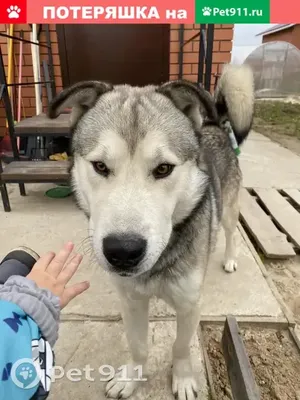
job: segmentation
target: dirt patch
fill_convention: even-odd
[[[261,400],[300,400],[300,357],[299,352],[289,335],[288,331],[281,331],[270,329],[249,328],[240,330],[245,346],[247,350],[256,381],[261,393]],[[204,337],[209,359],[212,367],[214,386],[218,400],[228,400],[232,399],[230,385],[228,380],[226,367],[221,347],[222,327],[211,327],[204,328]]]
[[[264,264],[266,268],[270,274],[281,296],[285,303],[292,312],[297,323],[300,324],[300,256],[298,255],[295,257],[287,260],[273,261],[264,258]],[[299,373],[299,380],[300,378],[300,371]]]
[[[255,109],[253,129],[261,133],[282,145],[284,147],[289,149],[295,153],[300,155],[300,104],[296,104],[279,101],[256,101],[255,105]]]

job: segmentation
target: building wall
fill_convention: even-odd
[[[275,41],[284,41],[292,44],[298,48],[299,50],[300,48],[300,24],[297,24],[287,29],[269,34],[270,35],[263,36],[263,43],[265,43]]]
[[[221,72],[223,63],[230,62],[231,56],[233,32],[233,25],[228,25],[215,25],[215,32],[213,52],[212,81],[211,89],[213,90],[215,79],[214,75]],[[199,37],[184,47],[183,68],[183,78],[193,81],[197,81],[199,41]],[[170,79],[177,79],[179,70],[178,58],[179,54],[179,25],[171,25],[170,40]],[[50,25],[50,31],[53,55],[55,80],[58,93],[62,88],[62,84],[60,62],[55,25]],[[23,104],[22,111],[22,118],[35,115],[35,98],[33,86],[22,87],[22,100]],[[23,82],[33,82],[33,73],[31,51],[31,45],[23,43]],[[194,35],[199,32],[200,25],[185,25],[184,40],[186,41]],[[0,43],[7,74],[8,54],[7,38],[0,36]],[[18,82],[18,74],[19,52],[20,46],[18,42],[15,42],[14,47],[15,60],[14,77],[14,82]],[[23,30],[25,39],[30,39],[30,29],[29,25],[20,25],[15,25],[14,32],[15,37],[19,35],[21,30]],[[6,130],[5,125],[5,113],[3,104],[0,104],[0,136],[4,135]],[[40,48],[41,61],[47,58],[47,48]],[[47,104],[45,88],[43,88],[43,104],[45,108]],[[42,32],[40,38],[40,43],[46,43],[45,34],[46,33]],[[3,23],[0,27],[0,31],[5,33],[7,28]]]
[[[230,62],[231,58],[233,31],[233,24],[215,24],[213,54],[213,59],[211,83],[211,90],[213,91],[215,80],[215,74],[221,73],[223,64]],[[184,46],[183,69],[183,78],[193,81],[197,81],[198,67],[199,37],[196,39]],[[171,25],[170,62],[170,79],[178,79],[179,68],[178,57],[180,45],[179,40],[179,29],[180,25]],[[200,27],[199,23],[194,25],[185,25],[184,40],[185,42],[199,32]]]

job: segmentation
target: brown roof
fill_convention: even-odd
[[[264,36],[280,31],[285,30],[292,27],[297,24],[278,24],[274,26],[266,30],[265,30],[255,36]]]

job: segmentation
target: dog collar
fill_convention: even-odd
[[[237,156],[240,155],[241,152],[237,142],[231,125],[229,121],[227,120],[224,124],[227,131],[228,132],[232,147],[233,147],[234,151]]]

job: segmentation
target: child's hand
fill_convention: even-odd
[[[74,247],[73,243],[70,242],[65,244],[62,250],[57,254],[50,252],[42,256],[36,263],[27,278],[35,282],[40,288],[44,288],[50,290],[52,293],[60,298],[60,303],[62,309],[73,299],[85,291],[89,288],[89,282],[83,282],[75,284],[67,288],[65,287],[77,270],[82,260],[82,256],[77,254],[72,257],[68,260],[69,257]]]

